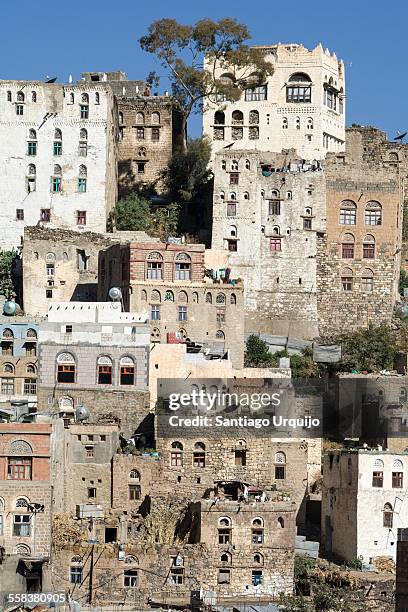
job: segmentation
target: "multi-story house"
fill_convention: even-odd
[[[0,128],[0,223],[0,247],[7,248],[19,246],[25,226],[41,223],[78,229],[104,232],[109,214],[116,202],[117,184],[116,152],[117,130],[117,111],[112,90],[107,84],[101,83],[62,84],[33,81],[0,81],[0,113],[2,117]]]
[[[225,148],[250,149],[279,152],[283,149],[295,148],[301,157],[308,160],[323,159],[328,151],[340,151],[344,149],[345,131],[345,83],[344,64],[320,44],[312,51],[298,44],[277,44],[257,47],[273,65],[274,71],[261,86],[245,90],[238,101],[231,102],[224,100],[208,103],[203,115],[203,132],[211,139],[214,154]],[[216,66],[216,78],[228,80],[235,79],[226,66]],[[205,69],[212,70],[211,61],[207,60]]]
[[[200,344],[208,351],[222,357],[228,350],[234,367],[243,367],[244,350],[243,307],[243,284],[227,274],[227,270],[206,271],[204,261],[205,247],[201,244],[173,244],[150,240],[146,242],[131,242],[128,246],[115,245],[100,253],[99,270],[99,300],[108,299],[109,288],[121,287],[125,309],[131,312],[146,312],[151,326],[152,343],[184,341]]]

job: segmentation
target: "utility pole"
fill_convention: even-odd
[[[91,606],[92,605],[93,601],[93,576],[94,556],[94,545],[92,545],[91,553],[90,557],[90,561],[89,582],[89,589],[88,602]]]

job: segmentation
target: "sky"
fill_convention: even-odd
[[[339,2],[286,0],[281,2],[274,0],[259,2],[247,0],[206,0],[202,2],[191,0],[153,0],[149,2],[138,0],[71,0],[67,2],[20,0],[4,2],[1,10],[2,32],[0,39],[0,79],[43,79],[57,76],[59,82],[67,82],[70,74],[77,80],[83,71],[124,70],[132,79],[143,79],[152,69],[165,76],[164,71],[151,56],[140,49],[138,39],[144,34],[152,21],[165,17],[171,17],[183,23],[192,23],[204,17],[213,18],[234,17],[248,26],[254,44],[301,43],[308,48],[314,48],[319,42],[344,60],[346,70],[347,124],[356,123],[375,126],[385,130],[392,139],[398,131],[408,131],[407,103],[408,99],[407,46],[408,3],[403,0],[381,3],[377,0],[343,0]],[[195,136],[201,132],[201,118],[195,117],[190,125],[190,135]],[[162,91],[168,88],[168,81],[163,77],[160,87]]]

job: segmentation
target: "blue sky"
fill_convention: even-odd
[[[397,130],[408,130],[407,104],[408,92],[406,40],[407,36],[408,6],[403,0],[385,3],[363,0],[334,2],[289,0],[264,2],[207,0],[203,2],[184,0],[143,2],[136,0],[71,0],[67,2],[21,0],[17,2],[5,2],[2,8],[2,35],[0,39],[0,79],[43,79],[46,75],[58,76],[60,81],[66,82],[70,73],[77,80],[82,71],[123,69],[130,78],[143,78],[152,69],[164,74],[151,57],[140,50],[138,40],[145,32],[150,22],[163,17],[171,17],[186,23],[191,23],[203,17],[219,18],[227,16],[235,17],[249,26],[253,43],[298,42],[312,48],[320,41],[346,63],[347,111],[347,124],[358,123],[377,126],[387,131],[392,139]],[[195,118],[189,132],[196,136],[200,129],[200,120]],[[166,80],[162,79],[161,88],[166,89]]]

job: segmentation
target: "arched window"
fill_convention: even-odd
[[[193,292],[192,295],[192,302],[194,303],[198,303],[199,299],[199,297],[197,292]]]
[[[382,488],[383,486],[383,477],[384,463],[382,459],[375,459],[373,465],[373,471],[372,486],[376,488]]]
[[[304,73],[298,72],[291,75],[288,80],[288,84],[286,87],[286,101],[290,103],[311,103],[311,80],[309,76]]]
[[[14,366],[12,364],[8,363],[7,363],[3,365],[3,371],[6,373],[14,373]]]
[[[185,253],[179,253],[175,259],[175,280],[191,280],[191,259],[189,255]]]
[[[354,253],[355,239],[352,233],[345,233],[342,238],[341,251],[341,255],[343,259],[354,259]]]
[[[81,103],[84,104],[89,104],[89,97],[87,93],[83,93],[81,96]]]
[[[376,201],[368,201],[365,207],[365,224],[373,226],[382,225],[382,207],[380,203]]]
[[[28,138],[31,140],[36,140],[37,138],[36,130],[34,129],[29,129],[29,133]]]
[[[390,152],[389,155],[389,161],[395,162],[399,161],[399,158],[398,153],[394,152]]]
[[[22,508],[27,510],[27,506],[31,503],[30,502],[29,498],[25,497],[20,497],[16,500],[15,504],[15,508]]]
[[[20,92],[17,92],[17,101],[20,102],[24,102],[25,100],[25,96],[23,92],[22,91],[18,91]]]
[[[206,458],[205,453],[205,444],[202,442],[197,442],[194,444],[193,461],[193,467],[202,468],[206,467],[205,466],[205,462]]]
[[[141,292],[141,301],[147,301],[147,294],[146,290],[142,289]]]
[[[251,166],[250,160],[247,159],[245,162],[245,168],[248,170],[250,170]]]
[[[225,333],[221,330],[217,330],[215,335],[216,339],[216,340],[221,341],[223,342],[225,339]]]
[[[238,161],[236,160],[232,160],[231,165],[231,169],[233,172],[238,171],[239,167]]]
[[[307,119],[307,129],[312,130],[313,130],[314,125],[313,122],[313,118],[309,117]]]
[[[264,561],[264,558],[262,554],[260,553],[255,553],[253,557],[253,559],[254,563],[259,565],[263,565]]]
[[[384,506],[383,513],[383,526],[391,529],[393,526],[393,508],[391,504],[387,502]]]
[[[8,453],[10,455],[31,455],[33,452],[32,446],[28,442],[24,440],[15,440],[10,443]]]
[[[222,545],[232,544],[232,523],[230,517],[220,517],[218,521],[218,543]]]
[[[216,296],[216,303],[220,305],[225,305],[226,303],[226,297],[224,293],[218,293]]]
[[[243,194],[244,200],[249,200],[249,193],[245,191]]]
[[[189,302],[188,301],[188,296],[186,292],[184,291],[180,291],[178,295],[178,302],[185,303]]]
[[[353,201],[349,200],[343,200],[340,205],[340,210],[339,223],[343,225],[356,225],[356,216],[357,206]]]
[[[171,443],[170,464],[173,467],[179,467],[183,465],[183,446],[179,441],[175,441]]]
[[[342,291],[347,291],[345,292],[353,291],[353,271],[349,268],[343,268],[341,272],[341,285]]]
[[[149,253],[146,259],[147,263],[147,279],[154,280],[161,280],[163,275],[163,257],[158,251]]]
[[[0,512],[3,512],[5,509],[5,503],[3,498],[1,496],[0,499]]]
[[[256,110],[251,110],[249,113],[249,124],[252,125],[258,125],[259,123],[259,112]]]
[[[207,302],[205,303],[210,303],[211,305],[212,301],[212,294],[209,292],[207,292],[205,301]]]
[[[166,290],[165,294],[164,301],[167,301],[174,302],[174,293],[170,290]]]
[[[95,104],[98,105],[100,104],[100,95],[97,91],[95,94]]]
[[[295,119],[295,123],[296,129],[300,130],[301,126],[301,122],[300,117],[296,117]]]
[[[136,469],[132,469],[129,474],[129,479],[133,481],[140,482],[140,480],[141,480],[139,471]]]
[[[108,356],[99,356],[97,362],[97,384],[110,385],[112,384],[112,378],[113,366],[112,359]]]
[[[259,545],[264,543],[264,523],[262,518],[258,517],[252,520],[252,544],[255,545]]]
[[[403,470],[404,468],[403,463],[400,459],[396,459],[393,461],[392,472],[392,487],[394,488],[403,489]],[[406,389],[402,388],[401,390],[406,393]],[[401,398],[401,393],[400,396]]]
[[[287,129],[288,127],[288,119],[287,117],[283,117],[282,120],[282,129]]]
[[[219,193],[219,197],[221,201],[224,201],[225,199],[225,193],[226,192],[222,191]]]
[[[284,452],[280,451],[279,451],[275,453],[275,479],[278,480],[285,480],[286,478],[286,456]]]
[[[138,156],[142,158],[146,158],[147,156],[147,151],[146,147],[142,147],[144,146],[140,147],[139,146],[138,152]]]
[[[61,176],[62,172],[61,166],[57,164],[55,164],[53,170],[53,175],[56,176]]]
[[[236,300],[236,294],[232,293],[230,297],[230,304],[235,305],[236,305],[237,301]]]
[[[88,134],[86,129],[84,128],[83,127],[80,131],[80,139],[86,141],[88,138]]]
[[[224,552],[220,557],[220,562],[225,565],[230,565],[232,560],[232,557],[230,553],[226,552]]]
[[[11,91],[7,91],[7,101],[10,102],[12,101],[12,95]]]
[[[26,369],[26,373],[31,374],[36,374],[36,366],[33,364],[27,364]]]
[[[88,119],[89,117],[89,97],[87,93],[83,93],[81,97],[80,112],[80,118],[83,119]]]
[[[151,120],[152,124],[160,124],[160,113],[158,112],[153,112],[151,116]]]
[[[29,546],[25,544],[17,544],[15,548],[15,554],[20,557],[30,557],[31,555],[31,550]]]
[[[136,115],[136,124],[143,124],[145,120],[144,113],[142,112],[138,112]]]
[[[70,93],[69,100],[70,104],[74,104],[75,99],[74,94],[75,93]]]
[[[225,113],[221,111],[216,111],[214,115],[214,124],[217,125],[225,125]]]
[[[237,227],[235,225],[231,225],[229,229],[229,233],[230,237],[237,237]]]
[[[119,377],[121,386],[130,386],[135,384],[135,363],[133,358],[129,356],[125,356],[120,359],[120,368]]]
[[[362,270],[361,287],[362,291],[368,292],[372,292],[374,288],[374,275],[373,270],[372,270],[368,268]]]
[[[363,258],[366,259],[375,259],[375,240],[374,236],[370,235],[366,235],[363,240]]]
[[[157,290],[153,290],[151,293],[151,302],[161,302],[161,295],[159,291]]]
[[[284,518],[282,517],[278,517],[278,523],[282,529],[283,527],[284,529],[285,524],[284,522]]]
[[[31,99],[33,103],[36,103],[37,101],[37,93],[34,91],[32,91],[31,95]]]
[[[236,201],[236,194],[235,192],[231,192],[229,195],[229,200],[232,201]]]
[[[222,169],[225,170],[226,170],[226,160],[222,160],[221,165]]]
[[[13,331],[9,328],[5,328],[3,331],[3,335],[2,333],[3,338],[12,339],[14,339],[14,335]]]
[[[243,114],[242,112],[238,110],[234,110],[232,113],[232,125],[243,125]]]
[[[62,140],[62,133],[60,129],[56,128],[54,132],[54,140]]]
[[[152,328],[150,336],[151,338],[151,342],[154,343],[160,343],[161,338],[161,334],[159,329],[155,327],[153,328]]]
[[[80,165],[78,171],[78,192],[81,193],[85,193],[87,189],[87,167],[84,165]]]
[[[57,358],[57,382],[66,384],[75,383],[76,375],[76,365],[74,357],[71,353],[66,352],[64,353],[60,353]]]
[[[138,565],[138,559],[133,555],[127,555],[124,560],[124,563],[128,565]]]

